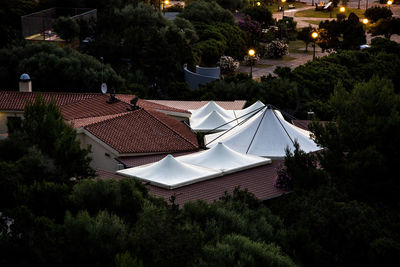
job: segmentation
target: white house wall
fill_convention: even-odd
[[[4,134],[8,133],[7,120],[8,120],[7,117],[13,117],[15,116],[23,118],[23,112],[14,111],[8,112],[9,111],[5,112],[4,111],[0,112],[0,134]]]
[[[99,169],[114,172],[118,170],[118,162],[113,158],[117,158],[117,155],[95,140],[85,134],[82,132],[77,134],[77,136],[81,143],[81,147],[86,149],[89,144],[91,147],[91,151],[90,156],[92,159],[91,163],[91,167],[95,169]]]

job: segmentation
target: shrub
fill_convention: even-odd
[[[234,60],[232,57],[228,56],[221,56],[221,57],[217,63],[217,64],[220,68],[222,73],[232,73],[237,70],[239,66],[239,62]]]
[[[279,58],[287,54],[288,54],[288,45],[282,41],[278,40],[274,41],[270,42],[272,43],[267,44],[266,49],[264,56],[264,57],[271,58]]]
[[[243,31],[247,32],[251,40],[250,45],[254,45],[255,42],[259,40],[262,34],[261,25],[258,21],[254,20],[249,16],[248,17],[247,15],[243,21],[239,21],[239,26]]]
[[[183,5],[182,5],[178,3],[173,5],[172,5],[166,8],[165,7],[165,11],[170,12],[183,12]]]
[[[201,52],[201,64],[204,66],[215,66],[216,62],[217,62],[221,55],[223,55],[225,48],[226,50],[226,45],[224,42],[213,39],[207,39],[209,40],[202,41],[196,44],[195,47],[197,49]]]
[[[243,10],[244,11],[242,12],[251,17],[252,20],[258,21],[261,25],[265,26],[269,26],[274,24],[274,19],[273,19],[271,11],[265,6],[249,6]]]
[[[277,177],[276,177],[274,182],[274,186],[280,189],[288,191],[292,189],[292,179],[290,175],[288,173],[286,167],[284,167],[281,163],[277,168]]]
[[[252,56],[246,55],[244,58],[244,62],[243,60],[244,65],[250,66],[252,65],[254,66],[259,60],[259,56],[257,55]]]
[[[365,12],[365,17],[369,19],[371,23],[377,22],[380,19],[384,19],[392,17],[392,11],[386,7],[372,6],[374,7],[368,8]]]

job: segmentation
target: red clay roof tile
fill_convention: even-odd
[[[137,103],[138,106],[145,109],[152,109],[162,111],[169,111],[173,112],[191,114],[185,109],[181,109],[176,107],[172,105],[164,105],[159,103],[155,103],[155,102],[142,99],[139,99]],[[117,94],[116,97],[117,98],[126,103],[130,104],[130,102],[135,96],[136,95],[121,94]]]
[[[85,129],[113,148],[121,154],[140,153],[167,153],[189,151],[193,151],[198,149],[198,145],[196,135],[186,126],[182,123],[160,112],[149,110],[139,109],[130,113],[97,123],[86,126]]]
[[[125,102],[119,101],[112,103],[107,103],[109,96],[105,95],[97,95],[97,96],[77,102],[61,106],[61,111],[63,115],[66,120],[82,119],[83,118],[96,117],[110,115],[126,112],[129,106]]]
[[[187,110],[191,110],[198,109],[207,104],[210,101],[189,101],[169,100],[147,100],[148,102],[152,102],[156,104],[160,104],[165,106],[174,107],[180,109]],[[233,110],[237,110],[241,109],[245,106],[246,102],[245,100],[237,100],[233,101],[214,101],[224,109]]]
[[[36,97],[40,95],[47,101],[54,100],[58,106],[69,104],[92,98],[101,94],[93,93],[68,93],[46,92],[32,92],[6,91],[0,91],[0,110],[4,110],[23,111],[25,106],[29,101],[33,101]]]
[[[276,168],[284,161],[280,160],[273,160],[271,164],[261,166],[249,169],[208,180],[170,190],[151,185],[146,185],[150,193],[156,196],[161,197],[168,201],[168,200],[172,195],[176,196],[175,204],[182,205],[190,201],[203,200],[210,202],[217,200],[223,196],[224,192],[232,193],[235,188],[236,187],[240,186],[241,189],[248,189],[248,191],[254,194],[258,199],[263,200],[274,198],[286,194],[287,192],[276,188],[273,184],[277,173]],[[99,173],[99,177],[103,179],[111,178],[116,179],[125,178],[117,174],[105,172]]]

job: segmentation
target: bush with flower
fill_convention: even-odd
[[[219,66],[221,70],[221,72],[225,74],[229,74],[232,73],[238,69],[240,64],[239,61],[234,60],[232,57],[228,56],[221,56],[218,62],[217,61],[217,66]]]
[[[277,167],[277,175],[276,177],[273,185],[278,188],[283,190],[288,191],[292,189],[292,179],[289,175],[287,171],[286,167],[281,164]]]
[[[287,54],[288,54],[289,50],[288,51],[288,46],[285,42],[278,40],[274,40],[276,41],[272,41],[266,45],[265,50],[264,57],[271,58],[279,58]]]
[[[259,56],[257,55],[251,56],[247,55],[245,56],[244,57],[243,64],[247,66],[252,66],[250,65],[254,66],[259,60]]]

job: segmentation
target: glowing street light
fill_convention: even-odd
[[[393,2],[394,1],[391,0],[387,1],[387,3],[388,7],[389,5],[389,10],[390,8],[393,3]]]
[[[344,13],[346,9],[344,8],[346,7],[341,6],[343,7],[340,7],[339,11],[342,13]]]
[[[248,52],[249,56],[253,57],[255,54],[255,50],[254,49],[250,49]]]
[[[256,53],[254,49],[250,49],[248,50],[248,54],[250,57],[250,76],[252,79],[252,68],[254,60],[255,53]]]
[[[315,47],[316,37],[317,39],[319,35],[318,33],[314,31],[315,32],[312,32],[311,36],[313,39],[313,61],[315,58]]]
[[[283,4],[282,8],[283,16],[282,14],[282,19],[284,19],[284,3],[287,1],[285,0],[281,0],[282,4]]]
[[[261,4],[259,1],[255,4],[258,6],[262,5]]]
[[[365,32],[367,29],[367,25],[369,22],[370,21],[366,18],[365,17],[362,21],[363,25],[364,23],[363,28]]]
[[[318,37],[318,33],[317,32],[313,32],[312,35],[311,35],[313,39],[316,39]]]
[[[170,1],[166,0],[162,2],[163,4],[163,13],[165,16],[165,10],[166,6],[170,3],[168,2]]]

